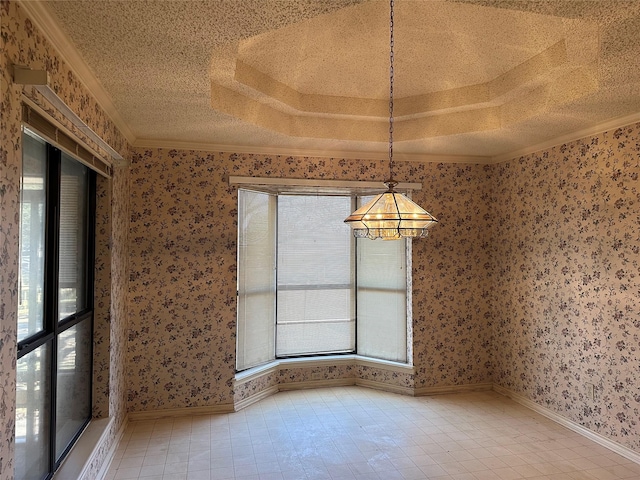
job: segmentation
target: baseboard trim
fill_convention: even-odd
[[[115,437],[111,447],[108,452],[96,477],[96,480],[104,480],[111,465],[115,456],[115,453],[127,427],[128,423],[128,414],[122,423],[120,428]]]
[[[575,422],[521,395],[499,385],[494,384],[493,389],[495,392],[505,396],[539,414],[587,438],[592,441],[640,465],[640,453],[634,451]]]
[[[486,391],[490,391],[494,388],[492,383],[480,383],[476,384],[456,385],[447,386],[429,387],[423,387],[415,388],[413,394],[416,396],[427,396],[438,395],[455,394],[475,392]]]
[[[268,397],[278,392],[279,390],[277,385],[275,385],[263,390],[248,397],[242,399],[234,403],[234,407],[235,411],[239,411],[249,406],[258,402],[263,399]]]
[[[235,410],[239,411],[263,399],[280,391],[290,391],[310,389],[338,387],[355,385],[403,395],[413,396],[413,388],[389,384],[381,382],[355,378],[343,378],[341,379],[327,379],[285,383],[272,386],[262,391],[241,400],[235,403]]]
[[[164,418],[198,415],[205,415],[231,413],[234,412],[234,404],[222,404],[220,405],[194,407],[188,407],[165,409],[137,412],[129,412],[129,421],[135,421],[152,420]]]
[[[414,395],[413,388],[362,379],[358,377],[357,368],[379,369],[399,374],[415,374],[415,367],[412,365],[355,355],[332,355],[328,356],[301,358],[281,359],[237,373],[234,379],[234,390],[252,381],[271,375],[280,375],[285,381],[241,400],[234,404],[235,412],[279,391],[297,390],[315,388],[325,388],[358,385],[365,387],[407,395]],[[322,377],[322,373],[315,370],[337,366],[348,366],[354,368],[353,377],[340,379],[328,379],[308,380],[297,382],[286,382],[287,375],[282,375],[282,372],[293,368],[310,370],[312,379],[317,375]]]
[[[389,384],[381,382],[370,380],[357,378],[355,382],[356,385],[364,387],[403,395],[414,396],[414,388],[404,386]]]
[[[308,389],[325,388],[344,386],[352,386],[356,384],[356,378],[346,378],[344,379],[329,379],[294,382],[279,384],[277,389],[280,391],[288,391]]]

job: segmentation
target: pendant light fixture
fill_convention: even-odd
[[[390,63],[389,136],[389,180],[384,182],[387,187],[387,191],[377,196],[351,214],[344,222],[350,226],[355,237],[362,238],[393,240],[404,238],[414,238],[427,237],[428,229],[438,222],[436,218],[404,195],[394,190],[397,184],[393,177],[393,98],[394,76],[394,0],[390,0]]]

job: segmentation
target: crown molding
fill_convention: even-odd
[[[517,150],[491,157],[487,163],[492,164],[496,164],[552,148],[567,143],[577,141],[583,138],[601,134],[605,132],[640,122],[640,112],[629,115],[615,118],[599,124],[580,130],[563,135],[540,143]]]
[[[247,154],[302,157],[337,158],[364,160],[388,160],[388,152],[333,150],[323,150],[280,147],[269,147],[234,145],[164,140],[152,140],[138,139],[131,145],[135,148],[168,149]],[[394,161],[413,162],[442,163],[483,164],[491,163],[491,157],[485,156],[441,155],[394,152]]]
[[[164,140],[153,140],[137,139],[130,127],[122,118],[113,103],[112,99],[78,51],[69,37],[59,26],[44,2],[24,0],[17,0],[29,17],[56,50],[65,62],[91,94],[131,145],[135,147],[190,150],[233,153],[331,158],[342,158],[368,160],[383,160],[387,158],[386,152],[300,149],[283,147],[263,147]],[[552,148],[570,142],[629,125],[640,121],[640,112],[609,120],[600,124],[553,138],[530,146],[493,156],[453,155],[437,155],[394,152],[394,160],[408,162],[479,164],[496,164]]]
[[[35,25],[57,51],[63,60],[87,89],[107,115],[125,137],[130,144],[134,143],[136,138],[129,126],[122,118],[113,103],[112,99],[78,51],[69,37],[60,27],[46,6],[46,2],[40,2],[24,0],[18,0],[19,6],[23,8]]]

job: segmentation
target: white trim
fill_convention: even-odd
[[[246,185],[265,186],[298,187],[306,188],[357,189],[377,189],[381,191],[387,190],[383,182],[338,180],[312,179],[297,179],[289,178],[229,176],[229,185],[238,186]],[[398,183],[395,189],[402,190],[422,190],[422,183],[416,182],[411,183]]]
[[[291,382],[278,385],[278,391],[287,391],[308,389],[325,388],[356,385],[356,378],[341,378],[339,379],[331,379],[315,380],[295,382]]]
[[[346,366],[351,365],[355,367],[360,366],[364,366],[392,371],[400,373],[415,373],[415,368],[411,365],[352,354],[350,355],[335,355],[316,357],[282,359],[276,360],[280,367],[293,368],[308,368],[332,366]]]
[[[517,150],[497,155],[489,159],[486,163],[491,164],[495,164],[511,160],[538,152],[543,150],[547,150],[559,145],[576,141],[592,136],[598,135],[611,130],[628,126],[635,123],[640,122],[640,113],[636,113],[622,117],[619,117],[593,126],[553,138],[549,140]]]
[[[640,452],[637,452],[595,432],[574,421],[567,418],[521,395],[499,385],[494,384],[493,390],[500,394],[505,396],[547,418],[571,430],[608,449],[640,465]]]
[[[406,293],[405,302],[406,320],[405,318],[406,336],[406,359],[410,362],[412,362],[414,357],[413,345],[414,339],[413,333],[414,329],[413,320],[413,253],[413,241],[411,237],[406,237],[405,242],[405,289]],[[407,197],[411,200],[411,192],[407,192]]]
[[[274,385],[255,394],[238,401],[234,403],[234,410],[239,411],[262,400],[263,399],[272,395],[279,392],[278,385]]]
[[[37,84],[29,83],[31,77],[41,74],[48,78],[48,72],[41,70],[30,70],[26,68],[15,65],[13,65],[13,80],[16,85],[29,85],[34,87],[50,105],[100,149],[106,153],[99,153],[99,151],[91,147],[84,141],[78,138],[78,136],[61,124],[32,99],[23,92],[22,97],[22,101],[42,116],[50,123],[62,130],[80,143],[87,149],[104,162],[111,166],[113,162],[109,157],[118,161],[123,161],[124,159],[121,154],[114,149],[95,132],[60,98],[47,82],[43,84]]]
[[[325,150],[293,148],[230,145],[201,142],[178,141],[137,138],[129,126],[122,118],[115,107],[112,99],[66,34],[58,25],[44,2],[18,0],[19,4],[27,13],[36,26],[58,52],[65,62],[92,95],[133,147],[192,150],[219,152],[270,155],[360,159],[365,160],[386,160],[386,152]],[[521,149],[493,156],[465,155],[444,155],[394,152],[394,160],[411,162],[481,164],[490,164],[499,163],[550,148],[555,146],[629,125],[640,121],[640,113],[635,113],[630,115],[614,119]]]
[[[81,478],[85,475],[93,460],[96,456],[99,449],[105,441],[115,421],[114,417],[91,420],[76,442],[58,470],[54,475],[54,480],[75,480]]]
[[[394,161],[432,163],[459,164],[474,164],[487,165],[496,164],[511,160],[560,145],[640,122],[640,112],[626,116],[621,117],[519,149],[491,156],[406,153],[394,151]],[[325,158],[339,158],[363,160],[387,160],[385,152],[336,150],[320,150],[296,148],[277,147],[232,145],[197,142],[145,139],[138,139],[132,143],[132,147],[141,148],[172,149],[226,153],[283,156]]]
[[[115,107],[112,99],[78,51],[70,39],[57,23],[44,2],[39,2],[24,0],[18,0],[19,5],[23,8],[38,29],[52,45],[69,68],[86,88],[124,136],[130,144],[134,143],[136,138],[129,126],[122,118]]]
[[[449,386],[429,387],[421,387],[414,389],[414,396],[428,396],[437,395],[456,394],[486,391],[491,391],[493,387],[493,383],[479,383],[477,384],[453,385]]]
[[[207,415],[216,414],[233,413],[234,409],[233,404],[221,404],[219,405],[193,407],[182,407],[178,408],[162,409],[129,413],[129,421],[153,420],[162,418],[177,417],[197,415]]]
[[[333,355],[329,356],[282,359],[278,359],[263,365],[237,373],[234,380],[234,391],[238,387],[258,378],[272,374],[277,374],[280,382],[279,374],[281,370],[291,368],[303,368],[308,369],[341,366],[350,366],[354,369],[361,367],[375,368],[398,373],[415,374],[415,367],[411,365],[355,355]],[[240,410],[280,391],[341,386],[355,385],[407,395],[414,395],[413,388],[406,387],[358,378],[355,370],[353,376],[348,378],[310,380],[297,382],[285,382],[276,384],[240,400],[234,403],[234,407],[236,411]]]
[[[266,374],[276,373],[283,368],[308,368],[334,366],[354,366],[352,367],[364,366],[372,368],[377,368],[398,373],[404,373],[415,374],[415,366],[406,364],[356,355],[335,355],[316,357],[277,359],[269,363],[240,372],[235,375],[235,384],[242,384]]]
[[[276,361],[255,367],[236,373],[235,378],[235,384],[243,384],[248,382],[254,379],[270,373],[277,373],[279,365],[280,364]]]
[[[132,143],[133,148],[171,149],[254,155],[266,155],[291,157],[330,158],[388,161],[388,151],[361,151],[339,150],[324,150],[297,148],[261,146],[234,145],[197,142],[147,139],[138,139]],[[492,157],[488,156],[408,153],[397,152],[394,148],[394,162],[413,162],[440,163],[485,164],[491,163]]]
[[[365,388],[369,388],[403,395],[414,396],[414,388],[384,383],[382,382],[350,377],[350,378],[326,379],[284,383],[272,386],[255,394],[241,400],[235,404],[235,410],[238,411],[263,399],[276,393],[283,391],[292,391],[309,389],[326,388],[349,386],[359,386]]]
[[[269,364],[277,368],[278,372],[282,368],[307,368],[331,366],[336,366],[352,364],[354,355],[331,355],[324,357],[289,358],[283,359],[276,359]]]
[[[373,368],[377,368],[394,372],[401,373],[415,374],[415,368],[413,365],[374,358],[354,355],[356,362],[356,366],[364,366]]]
[[[77,127],[79,131],[85,135],[107,153],[111,157],[120,163],[124,160],[123,156],[104,140],[85,123],[55,92],[48,84],[46,85],[35,85],[34,88],[70,122]]]
[[[96,477],[96,480],[104,480],[114,458],[120,442],[124,434],[125,430],[128,425],[128,415],[122,423],[121,427],[117,433],[111,446]]]
[[[367,388],[370,388],[383,391],[410,396],[415,396],[415,389],[411,387],[389,384],[382,382],[371,380],[356,378],[355,385]]]

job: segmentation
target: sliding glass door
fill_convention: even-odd
[[[93,290],[95,194],[95,174],[82,164],[29,131],[25,131],[23,138],[23,169],[21,187],[20,250],[15,455],[17,480],[50,478],[91,417],[92,328],[93,318]]]

